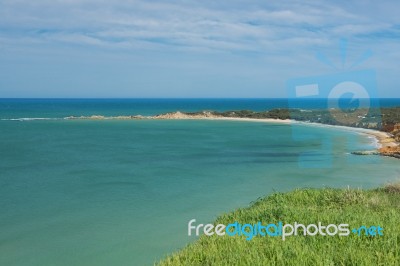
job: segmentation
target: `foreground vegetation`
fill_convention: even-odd
[[[347,236],[291,236],[284,241],[279,237],[262,237],[258,236],[249,241],[245,241],[245,236],[202,236],[195,242],[189,245],[182,250],[162,260],[158,265],[400,265],[400,184],[396,184],[373,190],[347,189],[298,189],[288,193],[275,193],[265,198],[259,199],[249,207],[236,210],[219,217],[214,224],[228,224],[237,221],[242,224],[249,223],[254,224],[260,221],[264,224],[282,222],[292,224],[296,221],[303,224],[309,224],[321,222],[325,224],[335,224],[348,223],[351,231],[353,227],[378,225],[384,228],[384,236],[370,236],[351,234]]]

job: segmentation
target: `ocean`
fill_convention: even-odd
[[[248,206],[251,202],[274,191],[287,191],[300,187],[351,187],[372,188],[398,179],[400,175],[398,159],[374,156],[358,156],[350,154],[351,151],[373,149],[377,143],[371,137],[345,129],[308,125],[240,121],[174,120],[63,120],[67,116],[96,115],[112,116],[123,115],[151,115],[173,111],[228,110],[249,109],[257,111],[288,107],[287,100],[281,99],[0,99],[0,265],[150,265],[196,239],[187,235],[187,222],[194,218],[200,223],[212,222],[218,215],[236,208]],[[322,101],[298,101],[298,107],[306,109],[324,108]],[[380,106],[400,106],[400,99],[382,99]],[[296,135],[309,136],[300,140]]]
[[[286,99],[279,98],[275,99],[0,99],[0,119],[35,118],[62,118],[70,116],[82,116],[101,115],[108,116],[131,115],[154,115],[169,112],[182,111],[191,112],[207,110],[223,111],[238,110],[245,110],[262,111],[277,108],[288,108],[319,109],[324,109],[327,105],[326,99],[290,99],[290,102]],[[400,99],[392,98],[386,98],[378,100],[371,99],[371,107],[391,107],[400,106]]]

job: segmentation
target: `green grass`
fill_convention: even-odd
[[[284,241],[279,237],[263,237],[257,236],[248,242],[245,236],[207,236],[203,235],[196,241],[158,263],[160,265],[400,265],[400,184],[393,184],[382,188],[371,190],[347,189],[298,189],[288,193],[276,193],[256,201],[249,208],[242,208],[220,216],[213,224],[228,224],[237,221],[242,224],[249,223],[254,224],[260,221],[264,224],[281,222],[293,224],[295,222],[308,224],[321,222],[326,225],[331,224],[349,223],[349,229],[363,225],[371,226],[378,225],[384,228],[384,236],[359,236],[352,233],[348,236],[291,236]]]

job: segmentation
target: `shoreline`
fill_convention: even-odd
[[[267,123],[294,124],[298,124],[310,126],[314,126],[332,128],[345,130],[355,132],[373,137],[376,141],[377,145],[376,149],[379,150],[383,148],[394,148],[399,147],[399,143],[395,141],[390,133],[372,129],[361,128],[355,127],[336,125],[323,124],[321,123],[306,122],[288,119],[260,118],[233,117],[226,117],[216,116],[208,112],[203,112],[203,114],[190,115],[182,113],[178,111],[177,112],[164,114],[151,117],[151,119],[162,119],[171,120],[176,119],[185,120],[183,119],[192,120],[212,120],[235,121],[264,122]]]
[[[190,118],[161,118],[164,119],[178,119],[185,120],[183,119],[192,120],[212,120],[235,121],[260,122],[268,123],[293,124],[297,124],[309,126],[313,126],[344,130],[349,131],[368,136],[374,138],[375,142],[375,149],[371,151],[372,150],[355,151],[351,153],[358,155],[378,155],[400,159],[400,145],[393,137],[390,133],[371,129],[352,127],[348,126],[324,124],[320,123],[306,122],[287,119],[259,118],[224,117],[192,117]]]
[[[221,117],[211,118],[205,117],[203,118],[186,118],[189,120],[212,120],[235,121],[243,121],[267,123],[292,124],[297,124],[311,126],[339,129],[350,131],[358,133],[372,137],[376,140],[378,145],[377,149],[384,147],[395,147],[399,145],[399,144],[395,142],[390,133],[380,131],[372,129],[368,129],[352,127],[337,125],[321,124],[319,123],[305,122],[287,119],[286,120],[267,118],[255,119],[257,118],[239,118]],[[184,121],[184,118],[180,119]]]
[[[53,120],[130,120],[203,120],[236,121],[249,122],[270,123],[287,124],[285,125],[293,124],[297,124],[311,126],[340,129],[354,132],[372,137],[376,140],[377,145],[376,149],[381,155],[390,156],[400,148],[400,144],[396,142],[390,133],[373,129],[337,125],[333,125],[320,123],[299,121],[290,119],[268,118],[258,118],[236,117],[227,117],[215,115],[207,110],[200,113],[190,114],[177,111],[173,112],[151,116],[134,115],[120,116],[104,116],[100,115],[84,116],[72,116],[61,118],[30,118],[8,119],[2,119],[0,120],[17,121]]]
[[[379,131],[374,129],[370,129],[353,127],[337,125],[321,124],[317,123],[293,121],[296,123],[315,126],[332,128],[341,129],[348,131],[350,131],[370,136],[377,140],[377,144],[380,145],[376,148],[378,149],[386,147],[397,147],[399,144],[393,139],[391,134],[387,132]]]

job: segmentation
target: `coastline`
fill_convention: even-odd
[[[385,147],[397,147],[399,144],[395,142],[395,141],[389,133],[371,129],[358,128],[338,125],[319,124],[319,123],[304,122],[293,120],[288,119],[284,120],[279,119],[263,118],[258,119],[254,118],[243,118],[217,117],[213,118],[207,117],[202,118],[185,118],[195,120],[195,119],[210,120],[236,121],[245,121],[254,122],[269,123],[292,124],[299,124],[303,125],[330,128],[341,129],[358,133],[370,136],[376,139],[378,145],[377,149]],[[179,119],[178,117],[174,119]],[[180,119],[185,119],[184,117]]]
[[[363,134],[370,136],[376,139],[378,145],[377,149],[388,148],[395,148],[400,145],[393,139],[391,134],[389,133],[372,129],[361,128],[345,126],[337,125],[322,124],[322,123],[305,122],[288,119],[260,118],[233,117],[226,117],[216,116],[209,112],[198,113],[194,115],[185,114],[178,111],[177,112],[164,114],[151,117],[148,118],[153,119],[200,119],[213,120],[236,121],[240,121],[261,122],[270,123],[293,124],[299,124],[311,126],[327,127],[334,128],[338,129],[338,128]]]
[[[378,147],[376,148],[378,149],[386,147],[397,147],[399,144],[393,139],[391,134],[386,132],[376,130],[372,129],[359,128],[346,126],[336,125],[332,125],[315,123],[305,122],[293,121],[294,123],[298,123],[306,125],[310,125],[322,127],[338,128],[349,131],[356,132],[361,134],[370,136],[377,140]]]
[[[262,118],[257,118],[223,117],[192,117],[190,118],[162,118],[165,119],[194,119],[213,120],[236,121],[242,121],[268,123],[295,124],[299,124],[309,126],[313,126],[346,130],[369,136],[375,139],[376,143],[376,149],[367,151],[356,151],[352,154],[359,155],[378,155],[396,158],[400,160],[400,144],[397,142],[395,140],[390,133],[371,129],[353,127],[337,125],[322,124],[322,123],[305,122],[287,119],[283,120],[282,119]]]
[[[310,126],[324,127],[347,130],[372,137],[375,139],[377,144],[376,151],[357,152],[357,154],[365,155],[377,153],[384,156],[390,156],[400,158],[397,154],[400,148],[400,144],[396,141],[390,133],[371,129],[338,125],[333,125],[320,123],[299,121],[291,119],[267,118],[230,117],[227,117],[216,115],[209,111],[204,111],[196,113],[184,113],[179,111],[151,116],[134,115],[112,116],[93,115],[91,116],[72,116],[61,118],[31,118],[9,119],[3,119],[1,120],[20,121],[47,120],[125,120],[211,120],[252,122],[267,123],[294,124],[298,124]]]

